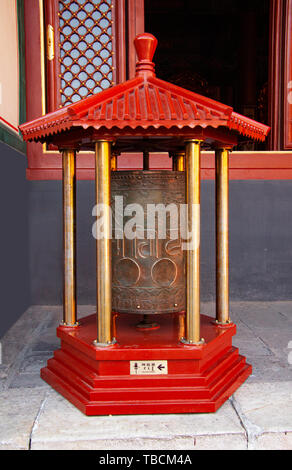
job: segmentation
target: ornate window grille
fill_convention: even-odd
[[[76,102],[95,93],[99,92],[125,79],[123,75],[125,67],[123,54],[120,49],[125,47],[124,4],[124,0],[46,0],[45,5],[46,38],[47,96],[47,111],[52,111],[57,108]]]
[[[113,59],[112,14],[113,1],[109,0],[73,0],[61,0],[59,3],[59,33],[60,55],[61,87],[60,89],[62,105],[66,105],[77,101],[94,93],[99,92],[109,87],[115,83],[113,79]]]

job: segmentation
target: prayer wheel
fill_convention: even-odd
[[[112,300],[113,310],[118,313],[127,313],[147,315],[172,313],[185,311],[186,301],[185,253],[182,248],[182,243],[178,228],[180,209],[181,205],[185,204],[185,173],[174,171],[123,171],[112,172],[111,183],[113,218],[121,233],[120,239],[113,239],[112,252]],[[137,210],[141,213],[138,233],[133,233],[133,237],[124,237],[126,227],[134,216],[139,217]],[[170,222],[170,211],[177,214],[177,223],[175,228]],[[153,220],[156,226],[149,230],[149,211],[153,210]],[[158,231],[162,228],[166,231],[166,238]],[[178,236],[171,232],[177,228]],[[119,214],[125,213],[119,221]]]
[[[62,343],[41,373],[43,379],[87,415],[202,413],[216,412],[250,375],[253,369],[232,345],[237,329],[230,318],[229,299],[229,155],[241,137],[264,141],[269,131],[269,127],[238,114],[231,107],[156,78],[153,56],[157,45],[156,37],[146,33],[136,37],[135,44],[138,59],[135,78],[20,126],[25,141],[36,141],[56,145],[63,156],[64,319],[56,332]],[[93,233],[96,240],[96,306],[88,316],[78,319],[76,291],[76,178],[85,175],[79,171],[82,159],[78,151],[95,151],[96,203],[92,214],[96,216]],[[209,177],[216,176],[216,317],[201,313],[200,276],[201,255],[201,168]],[[119,155],[144,153],[143,171],[120,171]],[[173,171],[151,171],[150,152],[168,153],[173,159]],[[214,170],[207,158],[201,152],[207,150],[214,152]]]

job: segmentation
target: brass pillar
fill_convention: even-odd
[[[112,335],[112,295],[111,291],[112,287],[112,283],[111,252],[112,248],[111,243],[111,211],[110,207],[111,201],[111,143],[107,141],[97,141],[96,144],[96,203],[100,210],[100,214],[103,220],[103,233],[98,236],[96,241],[97,251],[97,317],[98,335],[94,345],[104,347],[112,345],[115,341]]]
[[[230,323],[229,301],[229,149],[218,149],[216,152],[216,318],[218,323],[223,325]]]
[[[203,341],[200,335],[200,169],[201,141],[196,140],[186,141],[186,198],[188,209],[188,231],[191,235],[191,245],[187,250],[186,254],[187,262],[186,268],[187,272],[187,301],[186,324],[186,335],[185,342],[190,345],[195,344],[202,344]]]
[[[176,153],[173,157],[173,171],[184,172],[185,170],[185,152],[178,152],[180,153]]]
[[[75,150],[67,150],[62,150],[63,174],[63,239],[64,261],[64,275],[63,298],[63,326],[74,327],[78,325],[77,321],[76,306],[76,154]]]
[[[117,156],[115,155],[114,154],[111,158],[111,171],[117,171]]]

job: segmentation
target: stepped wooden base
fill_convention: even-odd
[[[232,338],[236,333],[236,325],[223,328],[214,324],[214,319],[202,315],[202,335],[206,342],[203,346],[188,346],[178,342],[179,320],[178,315],[167,315],[152,319],[160,324],[159,330],[144,331],[136,328],[137,317],[130,315],[120,315],[117,320],[117,344],[105,349],[94,347],[93,342],[96,338],[96,314],[81,320],[80,327],[73,329],[60,327],[56,330],[61,342],[61,349],[55,352],[54,358],[49,360],[46,368],[41,370],[41,377],[56,390],[87,415],[165,414],[182,413],[207,413],[217,411],[248,377],[253,369],[232,345]],[[130,375],[130,361],[167,361],[168,371],[167,375]]]

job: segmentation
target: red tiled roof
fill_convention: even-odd
[[[157,42],[153,36],[145,34],[136,38],[136,43],[139,60],[137,67],[137,74],[135,78],[97,94],[42,117],[20,126],[24,141],[40,140],[52,135],[77,127],[85,129],[92,127],[96,129],[105,128],[109,130],[113,128],[126,129],[150,128],[170,130],[172,128],[180,129],[185,128],[193,129],[198,126],[203,128],[210,127],[216,128],[220,126],[237,131],[241,134],[256,140],[265,140],[270,128],[257,122],[233,112],[232,108],[203,96],[197,94],[156,78],[154,71],[154,65],[151,61]]]

